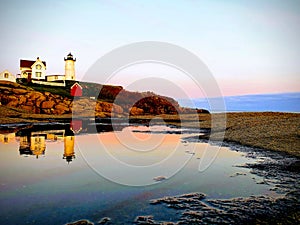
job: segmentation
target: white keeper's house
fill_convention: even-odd
[[[38,58],[34,61],[30,60],[20,60],[20,70],[21,78],[25,78],[29,80],[46,80],[46,62],[39,59],[39,57],[36,57]]]

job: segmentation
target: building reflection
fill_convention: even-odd
[[[15,133],[4,133],[0,134],[0,142],[4,144],[6,144],[14,140],[15,140]]]
[[[68,163],[72,162],[75,158],[75,135],[86,133],[97,133],[102,132],[121,131],[124,127],[129,126],[121,121],[113,121],[117,124],[112,127],[111,121],[106,119],[96,120],[96,124],[92,123],[88,121],[83,121],[79,119],[71,121],[69,124],[57,124],[41,125],[28,125],[14,129],[8,129],[0,131],[0,143],[6,144],[14,140],[19,140],[19,155],[31,156],[38,159],[45,155],[47,146],[52,142],[64,142],[64,149],[60,157]]]
[[[74,148],[75,144],[75,139],[74,132],[68,127],[64,127],[64,129],[54,130],[42,130],[27,129],[21,130],[21,132],[17,132],[17,136],[19,139],[19,151],[20,155],[31,155],[37,158],[45,154],[47,143],[54,142],[64,142],[64,149],[62,157],[68,164],[75,159],[75,152]]]
[[[20,155],[32,155],[32,151],[30,149],[30,137],[28,136],[21,136],[20,139],[20,145],[19,149]]]
[[[44,155],[46,147],[45,138],[45,136],[33,136],[31,137],[30,138],[30,150],[32,153],[32,154],[36,156],[37,159],[40,155]]]

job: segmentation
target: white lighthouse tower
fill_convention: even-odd
[[[73,56],[70,51],[70,53],[67,56],[67,58],[64,58],[65,64],[65,80],[73,80],[77,79],[75,77],[75,64],[76,58],[73,58]]]

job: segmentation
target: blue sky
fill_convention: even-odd
[[[300,91],[300,48],[299,44],[300,16],[300,1],[296,0],[279,1],[275,0],[254,0],[250,1],[240,0],[140,1],[35,1],[25,1],[0,1],[0,26],[1,30],[0,45],[0,71],[7,69],[14,73],[19,73],[19,59],[34,59],[38,56],[42,59],[47,61],[47,74],[64,73],[64,63],[63,59],[70,50],[77,59],[76,66],[77,77],[82,78],[87,70],[98,58],[115,48],[138,41],[163,41],[178,45],[196,54],[207,65],[214,75],[224,95],[291,92]],[[139,67],[126,72],[133,74],[143,73],[143,69]],[[126,75],[124,79],[120,78],[115,82],[121,85],[126,84]],[[197,90],[192,90],[191,97],[197,97]]]

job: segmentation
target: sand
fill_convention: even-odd
[[[235,142],[243,145],[288,153],[292,155],[300,157],[300,113],[285,113],[263,112],[264,113],[257,112],[252,113],[226,113],[226,128],[224,140],[228,142]],[[209,128],[208,121],[204,121],[200,124]],[[219,133],[212,133],[212,137],[218,138]],[[222,118],[222,115],[214,115],[217,121],[218,117]]]

